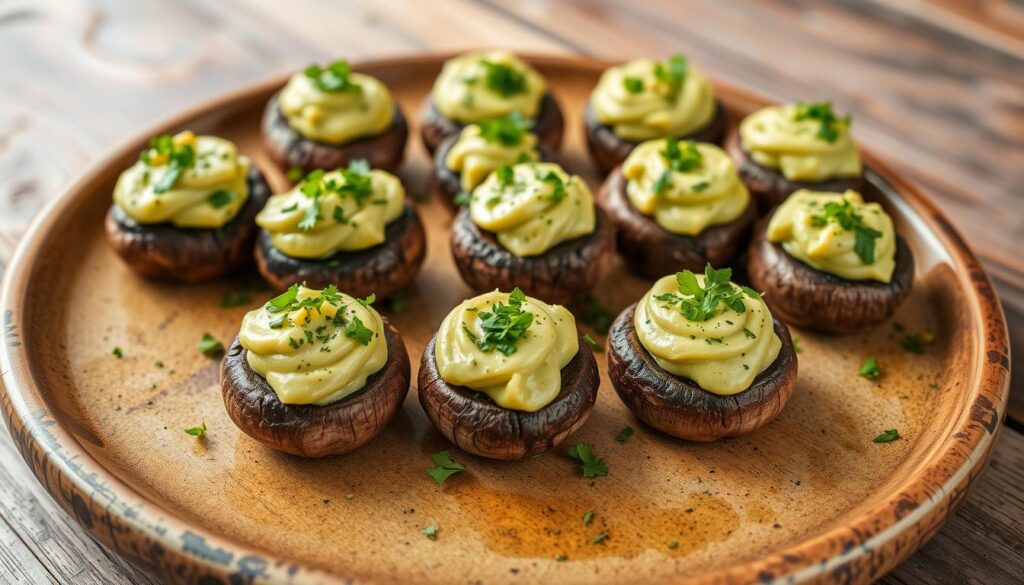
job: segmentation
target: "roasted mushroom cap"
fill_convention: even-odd
[[[729,265],[747,243],[750,231],[757,218],[756,204],[753,200],[738,218],[729,223],[711,226],[694,236],[684,236],[671,233],[665,230],[649,217],[639,212],[627,196],[626,187],[627,182],[620,166],[614,169],[602,186],[598,196],[616,228],[615,235],[617,247],[631,269],[646,277],[657,278],[686,269],[700,272],[708,263],[718,266]]]
[[[279,109],[279,94],[275,94],[267,104],[262,121],[262,136],[264,145],[272,160],[283,170],[298,168],[306,172],[316,169],[330,170],[347,167],[352,160],[365,159],[372,168],[393,171],[401,165],[409,132],[407,120],[396,102],[393,122],[390,128],[377,135],[360,138],[350,142],[335,144],[316,141],[306,137],[290,126],[287,119]]]
[[[832,179],[818,182],[794,181],[787,179],[780,171],[764,167],[754,161],[742,147],[738,131],[733,133],[727,138],[726,148],[736,162],[739,174],[750,191],[758,200],[760,213],[764,214],[780,204],[791,194],[801,189],[841,193],[849,189],[862,192],[864,188],[863,174],[856,177]]]
[[[336,402],[322,406],[283,404],[263,377],[251,369],[246,358],[247,351],[236,338],[226,353],[221,366],[222,393],[228,415],[243,432],[267,447],[303,457],[320,457],[347,453],[365,444],[381,432],[400,409],[410,385],[410,362],[400,334],[382,316],[388,352],[386,365],[367,379],[366,385],[358,391]]]
[[[415,278],[424,260],[426,252],[426,237],[422,223],[415,208],[407,201],[402,216],[385,227],[385,243],[363,250],[337,253],[325,259],[301,259],[288,256],[272,245],[270,234],[265,230],[260,229],[255,248],[255,257],[260,274],[277,289],[282,290],[296,282],[304,282],[308,288],[321,289],[331,284],[351,295],[362,298],[374,292],[379,297],[387,296],[405,287]]]
[[[880,323],[892,316],[911,291],[914,277],[914,261],[909,246],[901,236],[896,236],[895,270],[890,283],[871,281],[851,281],[817,270],[790,256],[780,245],[768,241],[766,234],[767,221],[761,221],[749,250],[748,276],[754,288],[766,293],[764,298],[773,313],[791,325],[814,330],[839,334],[855,331]]]
[[[622,139],[616,134],[612,128],[599,122],[588,103],[584,116],[587,146],[591,155],[602,171],[606,173],[622,163],[640,142]],[[705,127],[690,135],[675,137],[681,140],[691,139],[700,142],[721,144],[727,129],[727,117],[725,111],[720,102],[716,101],[716,109],[712,121]]]
[[[544,146],[551,152],[556,152],[560,149],[564,132],[564,118],[561,110],[553,95],[549,92],[542,97],[532,130],[537,135],[539,144]],[[458,134],[465,125],[445,117],[436,107],[429,93],[423,104],[421,115],[421,135],[423,144],[432,156],[443,141],[448,138]]]
[[[251,261],[251,251],[256,232],[255,217],[270,196],[270,189],[261,172],[254,166],[249,169],[247,180],[250,192],[249,199],[232,220],[220,228],[179,228],[169,224],[140,224],[129,216],[115,203],[109,209],[104,222],[107,239],[114,251],[134,271],[146,277],[183,282],[196,282],[215,278]]]
[[[788,329],[780,320],[774,318],[774,330],[782,342],[780,353],[773,363],[758,375],[747,390],[731,396],[716,395],[703,389],[691,380],[673,375],[662,369],[640,342],[633,325],[635,304],[624,309],[613,323],[608,336],[608,374],[620,399],[642,421],[670,435],[687,440],[706,442],[721,438],[746,435],[763,426],[778,416],[795,388],[797,379],[797,361]]]
[[[464,281],[478,293],[496,289],[511,290],[517,286],[527,294],[546,302],[565,305],[586,295],[607,273],[611,266],[614,227],[599,206],[595,208],[596,223],[594,232],[559,244],[540,255],[520,258],[503,247],[492,233],[481,229],[471,220],[469,207],[465,206],[457,214],[452,224],[451,245],[455,263]]]
[[[451,211],[456,210],[455,199],[463,191],[461,183],[461,174],[453,171],[446,166],[447,154],[458,140],[460,134],[458,133],[445,139],[434,154],[434,190],[441,202]],[[537,148],[541,161],[550,161],[551,157],[546,147],[539,144]]]
[[[464,387],[451,385],[439,375],[435,358],[436,335],[428,343],[422,355],[418,378],[419,400],[428,417],[441,433],[462,450],[484,457],[503,460],[514,460],[537,455],[546,450],[557,446],[586,422],[595,404],[600,380],[595,358],[581,337],[579,341],[580,349],[571,361],[561,369],[561,390],[553,402],[534,413],[501,408],[485,395]]]

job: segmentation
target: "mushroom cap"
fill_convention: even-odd
[[[633,323],[635,303],[622,311],[613,323],[608,336],[608,374],[620,399],[637,417],[649,425],[675,437],[694,441],[707,442],[721,438],[746,435],[763,426],[778,416],[795,388],[797,379],[797,360],[788,329],[778,318],[773,318],[773,326],[783,345],[774,363],[757,375],[748,390],[727,397],[708,392],[689,379],[676,376],[662,369],[640,342]]]
[[[760,213],[764,215],[779,205],[791,194],[801,189],[842,193],[848,189],[863,192],[865,185],[863,173],[858,177],[839,178],[816,182],[788,180],[779,170],[767,168],[755,162],[742,147],[738,131],[733,131],[726,140],[726,149],[737,163],[738,172],[751,193],[758,199]]]
[[[614,169],[604,182],[599,193],[599,200],[615,225],[616,243],[618,250],[632,270],[648,278],[657,278],[686,269],[699,272],[709,263],[716,266],[729,265],[746,245],[752,228],[757,218],[756,204],[753,199],[741,215],[731,222],[707,227],[696,236],[686,236],[670,233],[657,224],[653,219],[640,213],[629,199],[626,192],[626,181],[620,165]]]
[[[560,149],[564,132],[564,117],[560,107],[550,90],[542,96],[532,130],[537,135],[539,144],[544,146],[551,152],[556,152]],[[432,157],[444,140],[459,133],[466,124],[459,123],[444,116],[436,107],[431,94],[428,94],[424,101],[421,112],[421,138],[426,149]]]
[[[791,256],[778,244],[768,241],[766,234],[767,217],[759,223],[749,250],[748,276],[754,288],[766,293],[764,299],[773,313],[790,325],[830,333],[841,334],[856,331],[882,322],[891,317],[910,293],[914,278],[914,260],[910,248],[901,236],[896,235],[895,269],[890,283],[871,281],[850,281],[813,268]]]
[[[624,161],[632,151],[641,141],[626,140],[615,134],[613,128],[598,121],[588,101],[584,114],[587,147],[592,157],[604,173],[609,172]],[[691,140],[716,144],[721,144],[728,127],[728,120],[726,112],[720,101],[716,99],[716,107],[714,116],[707,126],[689,135],[675,137],[680,140]]]
[[[247,180],[250,192],[249,198],[232,220],[220,228],[179,228],[169,223],[155,224],[140,224],[129,216],[115,202],[108,211],[104,224],[107,240],[117,255],[135,272],[150,278],[184,282],[196,282],[215,278],[250,262],[252,247],[256,232],[255,217],[270,196],[270,189],[262,173],[253,164],[248,171]]]
[[[298,167],[306,173],[315,169],[331,170],[346,167],[352,160],[365,159],[372,168],[393,171],[401,165],[409,132],[408,123],[402,110],[396,102],[392,125],[382,133],[339,144],[326,143],[307,138],[291,127],[279,107],[279,93],[275,93],[268,102],[261,123],[263,144],[274,163],[285,171]]]
[[[581,337],[578,352],[568,364],[561,369],[561,389],[554,401],[536,412],[527,412],[503,408],[468,388],[451,385],[439,375],[435,358],[436,333],[424,349],[418,376],[419,401],[428,417],[439,431],[460,449],[480,456],[503,460],[514,460],[537,455],[546,450],[557,446],[584,424],[589,417],[596,401],[600,379],[595,358]]]
[[[445,161],[450,150],[458,140],[459,132],[443,140],[434,154],[434,176],[433,187],[439,198],[448,210],[454,212],[457,207],[454,200],[462,192],[461,181],[461,173],[457,173],[448,168]],[[540,156],[540,161],[551,161],[551,156],[546,146],[538,145],[537,149]]]
[[[262,276],[278,290],[282,290],[296,282],[305,282],[308,287],[318,289],[334,284],[347,293],[357,297],[364,297],[374,292],[379,297],[387,296],[405,287],[415,278],[426,256],[426,237],[422,223],[414,206],[406,200],[405,209],[399,218],[386,226],[384,243],[363,250],[339,252],[325,259],[301,259],[288,256],[273,246],[268,232],[260,228],[255,248],[256,263]]]
[[[451,236],[451,247],[456,266],[465,282],[478,293],[496,289],[511,290],[518,286],[527,294],[546,302],[565,305],[586,295],[610,271],[615,228],[599,205],[595,208],[596,220],[594,232],[559,244],[540,255],[520,258],[503,247],[493,233],[483,230],[471,220],[469,206],[464,206],[457,214],[453,222]]]
[[[312,458],[347,453],[365,444],[381,432],[400,409],[410,385],[410,361],[401,337],[386,318],[382,317],[388,352],[386,363],[382,369],[370,376],[362,389],[338,401],[323,406],[283,404],[265,379],[250,368],[246,358],[247,351],[235,337],[221,364],[222,395],[229,417],[245,433],[267,447],[299,456]]]

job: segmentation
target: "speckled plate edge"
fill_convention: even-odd
[[[111,166],[124,159],[149,137],[182,125],[185,121],[216,112],[238,100],[283,85],[283,76],[224,95],[169,119],[115,149],[54,199],[37,215],[7,268],[0,293],[4,342],[0,358],[0,405],[9,431],[27,465],[58,504],[98,540],[144,570],[176,583],[264,583],[293,582],[331,583],[352,582],[343,575],[303,566],[204,532],[146,500],[89,456],[71,430],[63,427],[32,376],[32,366],[22,341],[29,286],[37,253],[47,245],[47,235],[85,201],[89,185],[111,172]],[[923,468],[891,497],[845,525],[758,560],[693,577],[680,576],[679,581],[699,583],[787,582],[856,583],[873,581],[898,564],[933,536],[978,478],[991,453],[1005,413],[1010,378],[1008,334],[1002,308],[988,276],[956,230],[922,193],[866,149],[863,160],[900,196],[894,199],[913,208],[930,234],[948,251],[981,343],[972,358],[977,374],[967,387],[968,409]],[[401,67],[434,66],[452,55],[438,54],[365,61],[355,68],[370,73]],[[588,58],[526,55],[527,60],[542,65],[599,71],[612,63]],[[716,81],[717,91],[743,102],[765,104],[769,100]]]

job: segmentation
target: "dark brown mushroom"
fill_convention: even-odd
[[[439,374],[435,358],[436,334],[428,343],[422,355],[418,377],[419,401],[430,420],[441,433],[462,450],[484,457],[503,460],[515,460],[537,455],[560,444],[583,425],[589,417],[595,404],[600,379],[595,358],[582,338],[579,339],[579,351],[567,365],[561,369],[561,391],[551,403],[535,412],[526,412],[500,407],[486,396],[471,389],[449,384]]]
[[[255,217],[270,196],[270,189],[261,172],[254,165],[248,170],[247,181],[250,192],[249,198],[232,220],[220,228],[179,228],[169,223],[155,224],[140,224],[133,219],[116,203],[110,207],[104,222],[107,239],[114,251],[133,271],[150,278],[183,282],[196,282],[215,278],[250,262],[252,247],[256,232]]]
[[[592,233],[559,244],[538,256],[520,257],[505,249],[497,240],[495,234],[480,228],[471,220],[469,206],[464,206],[457,214],[452,224],[451,247],[455,263],[464,281],[475,291],[482,292],[498,289],[507,291],[519,286],[526,294],[547,302],[565,305],[584,296],[603,279],[611,267],[614,227],[600,207],[596,207],[596,225]]]
[[[447,167],[446,160],[448,153],[457,141],[460,135],[458,133],[445,139],[434,154],[434,191],[445,207],[452,211],[458,209],[455,200],[462,191],[461,178],[461,173],[456,173]],[[546,147],[538,145],[538,152],[541,161],[550,161],[551,157]]]
[[[589,103],[585,110],[584,118],[587,146],[592,157],[604,173],[607,173],[624,161],[630,153],[641,141],[626,140],[617,136],[612,127],[599,123]],[[720,102],[716,102],[716,109],[713,119],[707,126],[689,135],[675,137],[681,140],[692,140],[709,143],[720,144],[725,136],[728,124],[726,112]]]
[[[780,319],[773,319],[774,329],[782,343],[779,355],[771,365],[757,375],[749,388],[737,394],[725,396],[708,392],[689,379],[673,375],[661,368],[640,342],[633,323],[635,304],[624,309],[613,323],[608,338],[608,374],[620,399],[637,417],[649,425],[670,435],[687,440],[704,442],[749,434],[775,419],[783,409],[797,383],[797,360],[788,329]]]
[[[841,193],[849,189],[862,192],[865,186],[863,175],[849,178],[839,178],[816,182],[788,180],[779,170],[764,167],[754,161],[746,151],[742,148],[738,132],[732,132],[726,142],[726,148],[736,162],[738,171],[751,193],[758,199],[760,213],[765,214],[780,204],[791,194],[801,189]]]
[[[709,263],[716,266],[730,265],[747,243],[751,229],[757,218],[756,203],[752,200],[741,216],[729,223],[708,227],[695,236],[684,236],[671,233],[665,230],[649,217],[639,212],[628,197],[626,190],[627,183],[620,166],[614,169],[602,186],[598,196],[615,226],[617,248],[631,269],[646,277],[657,278],[683,270],[701,271]]]
[[[532,130],[538,137],[538,142],[551,152],[556,152],[560,149],[564,132],[564,119],[561,109],[553,95],[549,92],[542,97]],[[421,135],[423,144],[432,156],[443,141],[448,138],[459,133],[465,124],[446,118],[436,107],[432,97],[429,93],[423,104],[421,115]]]
[[[882,322],[891,317],[910,293],[914,278],[914,260],[908,244],[900,235],[896,236],[895,270],[890,283],[871,281],[851,281],[815,269],[791,256],[778,244],[770,242],[766,237],[767,217],[758,227],[749,250],[748,276],[754,288],[766,293],[764,299],[774,314],[793,326],[837,334],[853,332]]]
[[[372,168],[393,171],[401,165],[409,132],[407,120],[396,102],[392,125],[382,133],[339,144],[326,143],[307,138],[291,127],[279,107],[279,94],[275,94],[267,104],[262,121],[262,137],[264,145],[273,162],[285,171],[299,167],[304,173],[317,169],[331,170],[347,167],[352,160],[365,159]]]
[[[265,378],[251,369],[246,358],[247,351],[236,337],[222,361],[221,372],[222,395],[228,415],[241,431],[267,447],[295,455],[312,458],[348,453],[367,443],[381,432],[399,411],[410,386],[410,361],[401,337],[386,318],[382,317],[388,354],[384,367],[368,378],[364,388],[340,400],[323,406],[283,404]]]
[[[273,246],[269,232],[261,229],[255,246],[255,256],[258,268],[263,277],[277,289],[282,290],[297,282],[305,282],[309,288],[320,289],[332,284],[351,295],[362,298],[374,292],[379,297],[385,297],[405,287],[414,279],[424,260],[426,252],[426,237],[420,217],[412,204],[407,201],[402,215],[385,227],[385,243],[363,250],[339,252],[325,259],[305,259],[290,257]]]

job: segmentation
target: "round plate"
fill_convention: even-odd
[[[872,199],[883,202],[914,251],[918,276],[913,294],[892,322],[860,334],[832,339],[794,330],[801,349],[799,386],[781,417],[752,436],[708,444],[689,444],[657,433],[630,417],[604,375],[593,417],[568,443],[586,442],[609,464],[609,476],[584,480],[563,448],[523,462],[491,462],[456,451],[430,426],[412,391],[398,417],[379,438],[349,456],[308,461],[270,451],[239,432],[223,411],[216,360],[201,356],[195,345],[205,331],[226,342],[235,335],[242,315],[271,296],[247,273],[204,285],[174,285],[141,280],[120,263],[105,243],[101,222],[116,178],[155,133],[187,129],[229,137],[265,171],[277,190],[287,184],[258,146],[260,110],[283,78],[222,97],[159,125],[109,155],[40,213],[8,269],[4,286],[3,410],[12,436],[38,480],[94,537],[138,565],[173,582],[504,582],[533,581],[566,583],[680,581],[724,583],[785,580],[852,583],[874,581],[933,535],[982,470],[1000,426],[1008,390],[1008,347],[1004,319],[989,280],[954,229],[919,192],[867,151]],[[427,263],[397,313],[377,303],[401,330],[414,363],[443,316],[469,293],[456,274],[448,248],[449,217],[437,200],[419,203],[429,234]],[[429,192],[429,165],[415,129],[416,114],[445,56],[428,56],[365,63],[357,68],[387,82],[414,125],[402,178],[417,201]],[[533,57],[563,106],[569,124],[562,162],[597,188],[599,178],[583,149],[581,108],[605,63],[575,58]],[[637,299],[651,284],[618,267],[594,295],[615,312]],[[447,448],[468,470],[437,486],[425,473],[430,453]],[[720,83],[717,88],[733,122],[765,101]],[[919,356],[900,347],[904,335],[927,331],[936,337]],[[876,355],[885,373],[876,383],[856,376],[860,361]],[[224,292],[247,293],[246,306],[221,308]],[[871,439],[892,427],[904,438],[878,445]],[[210,431],[203,441],[183,432],[203,420]],[[637,432],[624,444],[614,439],[626,424]],[[440,528],[434,541],[419,532],[432,522]]]

